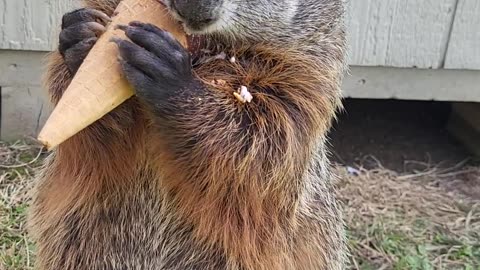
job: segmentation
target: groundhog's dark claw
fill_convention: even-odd
[[[125,34],[134,42],[150,51],[160,58],[165,58],[165,60],[171,60],[172,63],[182,64],[182,67],[187,67],[190,72],[190,56],[188,52],[175,38],[172,34],[157,27],[151,24],[146,24],[138,22],[131,22],[125,31]]]
[[[72,73],[75,73],[94,44],[99,36],[103,34],[106,30],[106,23],[111,20],[107,15],[100,11],[92,9],[82,8],[66,14],[62,17],[62,30],[59,39],[59,52],[64,58],[66,65]]]
[[[117,29],[125,31],[128,27],[128,25],[122,25],[118,24],[120,25],[115,25],[114,28],[115,30],[119,30]]]
[[[91,37],[93,38],[86,39],[76,44],[66,51],[64,56],[65,62],[70,69],[73,70],[78,70],[83,61],[83,60],[96,42],[97,41],[97,37]]]
[[[151,25],[137,22],[132,22],[127,26],[123,25],[117,26],[117,29],[121,29],[132,42],[118,39],[113,40],[119,47],[120,55],[124,63],[122,63],[126,77],[136,90],[138,95],[142,97],[149,102],[152,102],[157,105],[168,95],[175,94],[175,91],[185,88],[193,79],[190,57],[188,53],[174,37],[169,33]]]
[[[182,45],[178,42],[172,34],[155,26],[156,25],[140,23],[142,22],[132,21],[129,25],[133,27],[137,27],[155,34],[159,36],[164,38],[170,45],[180,51],[186,51]]]
[[[154,78],[163,71],[161,65],[158,64],[158,59],[156,59],[155,55],[146,50],[139,46],[131,42],[125,40],[121,40],[115,39],[114,42],[118,45],[120,53],[121,58],[127,62],[130,65],[141,71],[146,75],[152,78]],[[162,74],[165,75],[169,74]]]
[[[61,31],[59,39],[60,41],[59,49],[62,54],[65,54],[66,51],[71,48],[76,44],[86,39],[90,39],[94,37],[97,37],[104,33],[106,29],[103,25],[95,22],[89,22],[85,23],[81,23],[73,25]]]
[[[139,25],[137,26],[120,26],[122,30],[124,30],[126,35],[135,43],[146,49],[161,59],[167,62],[179,71],[190,72],[189,68],[185,68],[190,66],[190,59],[188,53],[181,45],[171,34],[147,24],[130,24],[133,25]]]
[[[64,15],[62,19],[62,29],[64,29],[80,22],[97,22],[105,26],[105,24],[112,20],[104,13],[100,11],[93,9],[83,8],[71,12]]]
[[[130,64],[126,60],[120,59],[119,61],[125,74],[125,76],[130,83],[136,88],[137,94],[146,97],[147,99],[151,99],[149,96],[150,91],[142,91],[148,89],[152,89],[156,87],[155,82],[148,76],[143,72]]]

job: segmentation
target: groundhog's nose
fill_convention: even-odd
[[[218,10],[221,4],[221,0],[172,0],[172,9],[174,9],[187,25],[189,27],[196,30],[199,30],[215,22],[218,18]]]

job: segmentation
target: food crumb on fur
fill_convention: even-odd
[[[217,60],[225,60],[226,58],[227,57],[225,52],[222,52],[214,56],[214,59]]]
[[[219,86],[224,86],[228,83],[224,80],[220,79],[214,79],[213,81],[212,79],[212,84]]]
[[[243,103],[249,102],[247,103],[249,103],[252,101],[253,97],[246,86],[241,86],[238,92],[234,92],[234,96],[240,101]]]
[[[235,63],[236,61],[236,60],[235,56],[232,56],[229,61],[232,63]]]

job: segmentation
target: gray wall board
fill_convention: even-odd
[[[0,50],[0,118],[0,139],[4,140],[15,139],[25,136],[34,136],[38,133],[38,129],[44,122],[49,114],[51,107],[46,93],[41,86],[41,80],[43,71],[45,52],[21,51]]]
[[[45,52],[24,51],[0,50],[0,87],[13,86],[30,86],[32,85],[39,86],[41,83],[42,74],[44,70],[44,62],[46,54]]]
[[[39,86],[21,86],[17,87],[1,87],[1,107],[0,138],[3,140],[11,140],[21,138],[27,136],[35,138],[49,115],[51,110],[51,106],[43,92]]]
[[[54,47],[55,41],[55,37],[59,30],[61,15],[66,11],[73,8],[75,2],[79,0],[0,0],[0,49],[29,50],[50,51]]]
[[[372,66],[407,67],[430,68],[440,68],[443,62],[451,25],[454,15],[456,0],[361,0],[349,0],[348,14],[348,29],[350,35],[351,57],[351,63],[355,65]]]
[[[479,2],[476,0],[348,0],[348,14],[347,19],[351,52],[351,58],[350,63],[354,65],[373,66],[440,68],[443,64],[457,1],[464,1]],[[0,0],[0,33],[0,49],[14,49],[48,51],[54,49],[57,43],[58,28],[63,14],[79,5],[80,0]],[[460,16],[466,16],[464,20],[469,20],[476,14],[464,13]],[[476,42],[480,41],[480,37],[476,37]]]
[[[445,68],[452,69],[480,69],[480,0],[458,0],[457,14],[456,14],[454,22],[445,62]]]
[[[463,101],[480,102],[480,71],[460,70],[427,70],[400,68],[374,67],[361,67],[355,66],[351,68],[350,75],[346,79],[343,86],[344,96],[356,98],[391,99],[416,100],[457,101]]]

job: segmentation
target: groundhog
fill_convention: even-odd
[[[332,174],[329,170],[327,133],[341,103],[340,85],[345,69],[344,0],[163,0],[171,14],[182,23],[195,50],[186,51],[168,32],[151,25],[138,22],[117,26],[129,38],[111,41],[117,44],[123,73],[135,90],[135,96],[98,121],[59,146],[52,152],[38,178],[29,221],[32,236],[37,246],[37,270],[212,269],[245,270],[279,269],[344,269],[347,253],[342,213],[333,195]],[[53,103],[57,102],[90,49],[102,33],[120,0],[84,0],[84,7],[64,15],[58,50],[51,54],[45,82]],[[243,87],[254,97],[250,102],[240,100],[233,95]]]

